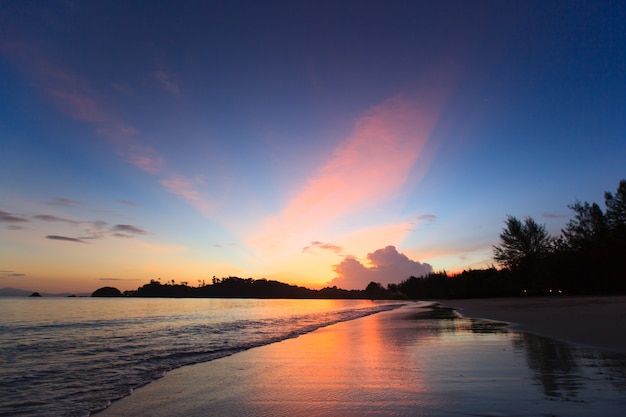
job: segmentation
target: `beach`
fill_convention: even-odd
[[[544,335],[560,324],[568,328],[593,319],[616,323],[605,314],[625,308],[626,297],[555,299],[556,303],[542,299],[455,300],[443,302],[443,306],[457,308],[465,318],[459,318],[451,309],[418,307],[413,305],[325,327],[299,337],[252,349],[209,362],[185,367],[167,373],[163,378],[138,389],[131,395],[116,402],[97,416],[315,416],[496,415],[519,416],[542,415],[567,416],[616,415],[623,411],[626,388],[626,360],[614,342],[607,344],[603,326],[591,326],[587,337],[580,339],[578,328],[567,335],[562,329],[553,339],[515,330],[505,323],[520,318],[518,330],[537,331]],[[582,345],[565,344],[555,339],[575,341]],[[469,319],[475,315],[492,320]],[[560,309],[568,310],[568,314],[560,314]],[[546,319],[554,310],[554,318]]]
[[[548,297],[476,299],[450,300],[441,301],[442,305],[456,309],[463,317],[482,318],[511,323],[514,329],[557,339],[565,342],[618,352],[626,353],[626,333],[619,326],[626,322],[626,296],[582,297],[554,296]]]

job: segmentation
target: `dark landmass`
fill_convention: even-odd
[[[106,296],[151,297],[198,298],[278,298],[301,299],[357,299],[388,298],[382,296],[386,291],[378,284],[373,283],[367,288],[376,288],[376,291],[360,290],[346,290],[335,287],[327,287],[319,290],[315,290],[271,280],[233,277],[219,278],[214,277],[211,284],[201,285],[194,287],[190,286],[185,282],[177,283],[173,280],[163,283],[157,280],[153,280],[134,291],[121,292],[115,288],[109,287],[104,287],[97,290],[92,294],[93,297]]]
[[[108,287],[103,287],[95,291],[90,295],[93,297],[123,297],[124,295],[119,289],[112,287],[106,286]]]

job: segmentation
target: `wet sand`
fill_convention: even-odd
[[[626,353],[626,333],[623,329],[626,319],[626,296],[582,297],[555,296],[549,297],[449,300],[441,301],[441,305],[457,309],[463,317],[482,318],[512,323],[514,329],[557,339],[570,343],[619,352]]]
[[[326,327],[296,338],[238,353],[229,357],[172,371],[163,378],[137,390],[130,396],[114,403],[98,416],[295,416],[406,416],[495,415],[518,416],[544,415],[563,416],[618,415],[625,408],[626,378],[626,356],[613,356],[512,330],[496,322],[459,318],[448,309],[433,310],[408,306],[400,309]],[[479,312],[480,302],[455,302],[449,305]],[[503,303],[493,300],[486,304],[489,308],[505,310]]]

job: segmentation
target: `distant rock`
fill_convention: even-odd
[[[41,297],[41,294],[37,292],[33,292],[29,297]]]
[[[120,291],[119,289],[112,287],[103,287],[98,289],[91,294],[91,297],[122,297],[124,296]]]

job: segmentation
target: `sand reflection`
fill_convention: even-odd
[[[273,398],[261,414],[286,415],[301,414],[303,404],[307,415],[335,415],[352,416],[386,414],[390,409],[411,410],[423,405],[422,393],[427,392],[423,375],[419,370],[421,360],[410,348],[413,338],[406,339],[404,332],[396,332],[393,326],[386,327],[381,314],[362,320],[357,320],[331,328],[321,329],[305,337],[309,340],[307,344],[283,342],[271,349],[269,361],[280,363],[280,367],[272,370],[271,387],[259,380],[262,392],[258,392],[259,397]],[[407,321],[406,332],[411,333],[411,322]]]
[[[457,317],[451,310],[414,308],[395,313],[383,314],[321,330],[307,337],[307,344],[284,342],[271,351],[271,361],[282,365],[272,372],[273,387],[267,389],[262,396],[275,399],[261,413],[285,415],[301,412],[304,404],[308,415],[345,415],[419,415],[440,416],[453,414],[504,415],[530,415],[553,414],[582,415],[600,410],[610,412],[623,406],[625,364],[622,357],[605,355],[529,334],[515,332],[506,327],[506,323]]]
[[[586,401],[590,390],[597,391],[594,396],[597,400],[601,393],[611,391],[607,386],[611,386],[618,392],[626,394],[626,359],[623,355],[601,352],[565,344],[555,340],[541,337],[530,334],[514,332],[512,336],[512,342],[515,349],[524,354],[529,368],[532,372],[535,383],[547,397],[553,397],[569,401]]]
[[[609,355],[510,330],[502,323],[457,317],[451,310],[418,308],[413,306],[327,327],[297,338],[244,352],[209,363],[177,370],[163,380],[171,381],[168,385],[157,382],[136,393],[135,407],[112,406],[110,416],[141,415],[161,416],[178,415],[234,416],[239,415],[270,416],[414,416],[489,415],[518,416],[554,415],[559,416],[621,415],[624,409],[626,365],[625,356]]]

